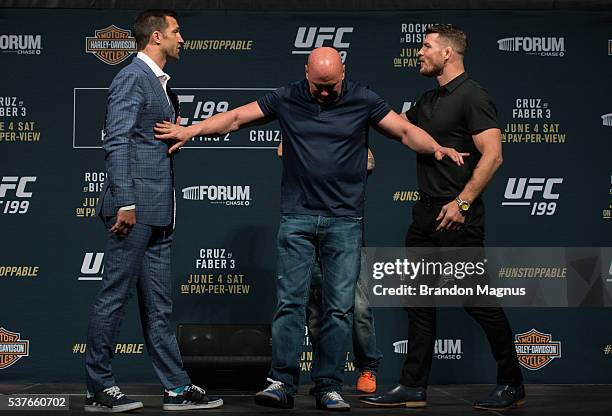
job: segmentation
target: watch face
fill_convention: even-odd
[[[469,203],[465,202],[460,205],[461,212],[462,211],[468,211],[470,207]]]

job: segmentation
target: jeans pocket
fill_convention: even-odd
[[[309,216],[305,214],[282,214],[280,220],[281,222],[292,221],[303,221],[307,220]]]
[[[348,216],[344,217],[353,221],[359,222],[363,221],[363,216],[358,217],[350,216]]]

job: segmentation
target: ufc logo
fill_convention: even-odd
[[[343,40],[344,36],[348,33],[353,33],[354,27],[299,27],[297,33],[294,43],[295,50],[291,52],[294,54],[308,54],[313,49],[325,45],[332,46],[337,49],[348,49],[351,43]],[[340,51],[340,53],[343,63],[346,58],[346,51]]]
[[[347,33],[352,33],[354,28],[352,27],[342,27],[338,28],[332,27],[308,27],[299,27],[294,44],[295,48],[308,48],[313,49],[322,46],[327,41],[332,41],[332,46],[337,49],[342,48],[347,48],[350,46],[350,42],[343,42],[343,36]]]
[[[507,200],[515,200],[522,199],[529,200],[534,198],[535,193],[542,192],[543,199],[549,200],[553,200],[559,199],[559,194],[553,192],[553,187],[557,184],[563,183],[563,178],[518,178],[518,183],[516,178],[509,178],[506,188],[504,196]]]
[[[28,183],[36,181],[37,177],[31,177],[29,176],[20,178],[15,176],[4,176],[0,184],[0,198],[4,198],[8,190],[16,189],[15,193],[16,197],[23,198],[28,198],[32,196],[32,192],[26,192],[26,187]]]
[[[552,200],[559,200],[559,193],[555,193],[553,189],[555,185],[563,183],[563,178],[517,178],[509,178],[504,195],[506,201],[502,202],[502,205],[520,206],[523,205],[532,207],[530,215],[535,216],[551,216],[556,213],[557,203]],[[537,193],[541,193],[543,201],[530,202]]]
[[[104,253],[98,253],[86,252],[83,261],[80,272],[81,272],[81,276],[77,280],[101,280],[104,269],[103,262],[104,257]]]

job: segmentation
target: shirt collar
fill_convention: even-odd
[[[347,82],[346,78],[341,81],[342,83],[342,88],[340,94],[340,95],[336,101],[324,107],[331,107],[338,104],[343,99],[346,92],[347,86]],[[304,77],[303,84],[303,85],[306,96],[311,101],[320,105],[321,105],[310,92],[309,84],[308,80]]]
[[[154,74],[157,78],[164,77],[166,81],[170,79],[170,76],[161,69],[148,55],[143,52],[138,52],[137,57],[143,61],[150,67]]]
[[[452,80],[443,86],[439,86],[439,90],[445,90],[449,93],[451,93],[465,81],[469,78],[467,72],[463,72],[463,73],[457,76]]]

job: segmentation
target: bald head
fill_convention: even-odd
[[[327,80],[336,78],[342,76],[344,69],[340,55],[334,48],[326,47],[320,47],[315,49],[310,53],[306,67],[306,71],[309,76],[320,78],[320,80]]]
[[[338,51],[333,48],[327,47],[320,47],[313,50],[310,54],[305,69],[306,75],[311,93],[316,100],[323,104],[329,104],[337,101],[342,90],[342,82],[344,79],[344,66]]]

